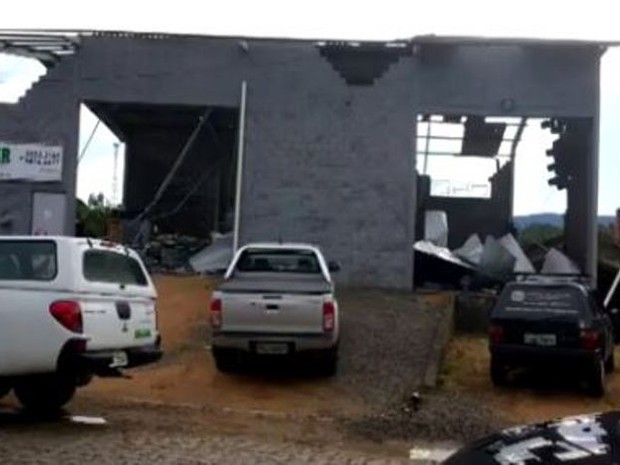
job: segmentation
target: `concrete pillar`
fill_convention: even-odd
[[[596,282],[598,243],[598,216],[597,212],[598,202],[598,121],[582,119],[578,121],[580,137],[588,137],[587,150],[574,154],[573,158],[569,161],[571,176],[567,194],[567,211],[565,221],[567,254],[579,265],[583,272],[591,276],[593,286]]]

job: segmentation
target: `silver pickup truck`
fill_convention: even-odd
[[[334,263],[328,265],[319,249],[310,245],[300,244],[274,244],[266,243],[245,245],[235,255],[225,275],[223,282],[213,294],[210,309],[210,320],[212,331],[212,352],[218,369],[224,372],[233,371],[243,355],[280,356],[305,354],[313,356],[324,374],[333,375],[337,369],[339,334],[339,312],[330,271],[337,271],[338,265]]]

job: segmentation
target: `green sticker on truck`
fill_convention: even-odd
[[[147,338],[151,336],[151,331],[150,329],[146,329],[142,328],[144,329],[136,329],[135,332],[135,337],[136,339]]]

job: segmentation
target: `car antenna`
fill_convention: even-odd
[[[91,237],[86,237],[87,244],[89,245],[89,248],[93,248],[93,244],[90,238]]]

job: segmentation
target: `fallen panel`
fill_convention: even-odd
[[[415,262],[414,285],[418,287],[431,285],[436,286],[452,288],[458,288],[462,285],[461,280],[466,276],[470,276],[475,273],[474,267],[459,258],[446,248],[437,246],[427,241],[419,241],[414,244]]]
[[[531,262],[524,252],[521,247],[512,234],[507,234],[499,240],[501,245],[509,251],[516,260],[513,271],[517,273],[535,273],[536,271]]]
[[[460,248],[456,249],[453,253],[458,257],[473,265],[478,266],[481,260],[484,247],[478,235],[479,234],[472,234],[465,242]]]
[[[487,236],[485,242],[478,270],[480,274],[501,281],[506,281],[512,276],[516,260],[514,256],[496,239],[491,236]]]
[[[473,267],[469,264],[455,255],[455,254],[448,249],[447,248],[438,246],[428,241],[419,241],[414,244],[414,249],[419,252],[434,256],[438,258],[456,265],[461,266],[465,268],[472,269]]]
[[[448,223],[447,212],[440,210],[430,210],[425,212],[425,227],[424,240],[432,243],[441,247],[447,247],[448,243]]]
[[[544,263],[541,272],[543,274],[579,274],[582,272],[577,265],[564,254],[556,249],[553,248],[546,254]]]
[[[224,272],[227,268],[233,256],[233,238],[232,234],[228,234],[221,236],[214,236],[213,243],[196,254],[189,259],[190,266],[195,271],[201,273],[215,273]]]

